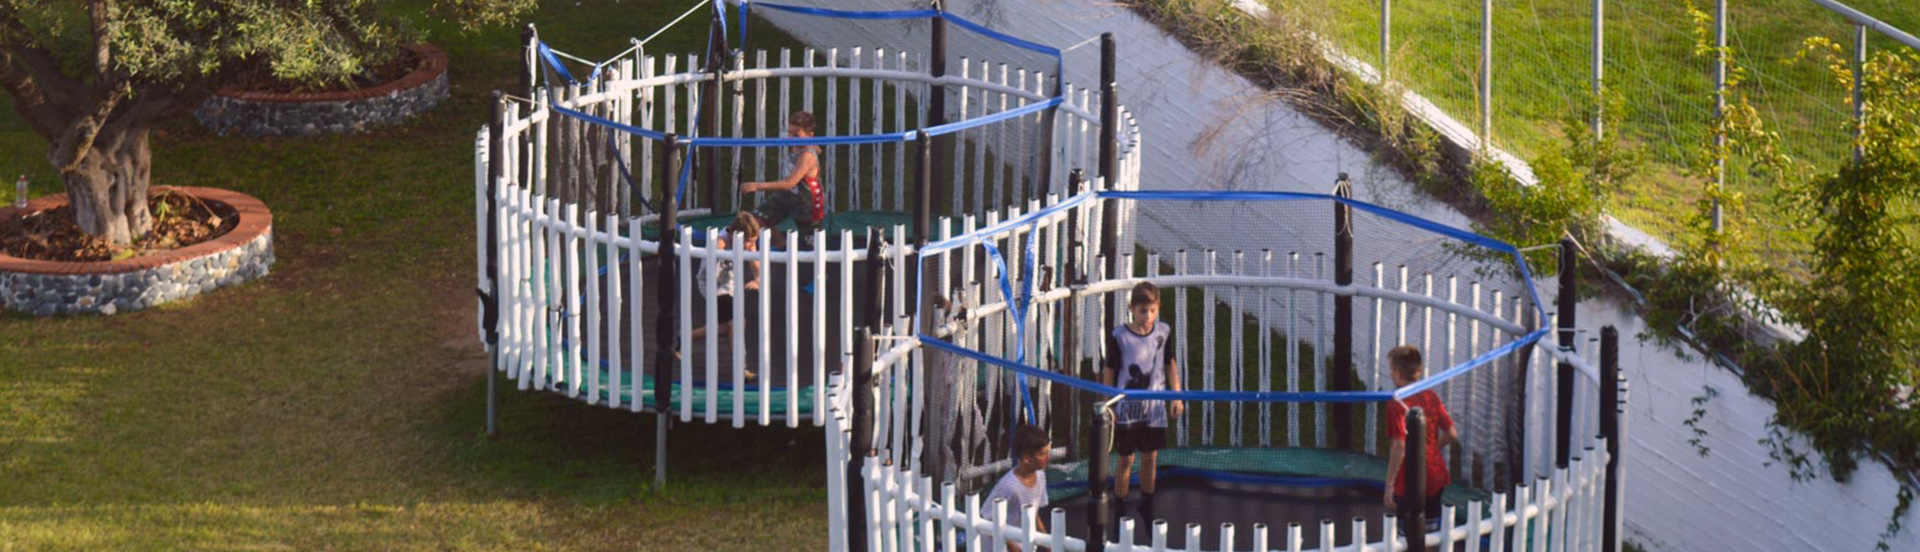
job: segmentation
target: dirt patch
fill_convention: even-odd
[[[219,203],[210,203],[170,188],[156,188],[147,201],[155,222],[149,232],[124,246],[117,246],[100,237],[89,235],[75,223],[73,206],[66,205],[0,221],[0,253],[19,258],[63,262],[90,262],[119,260],[182,248],[214,239],[232,230],[238,221],[231,208]]]
[[[238,76],[232,89],[250,92],[281,93],[298,93],[359,90],[398,80],[406,76],[420,65],[422,59],[410,49],[402,48],[385,59],[371,60],[367,68],[343,81],[316,83],[306,83],[281,79],[273,75],[269,67],[262,66]]]

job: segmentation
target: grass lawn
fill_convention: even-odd
[[[1694,55],[1694,27],[1683,2],[1666,0],[1614,0],[1606,2],[1606,84],[1613,93],[1626,95],[1623,132],[1645,150],[1652,164],[1646,174],[1618,191],[1615,215],[1656,235],[1671,235],[1693,208],[1692,200],[1701,196],[1699,184],[1682,176],[1689,159],[1706,141],[1713,104],[1712,62]],[[1729,0],[1728,42],[1750,74],[1746,87],[1769,128],[1781,132],[1787,154],[1821,171],[1832,171],[1850,152],[1850,96],[1819,62],[1788,63],[1809,36],[1828,36],[1852,48],[1852,27],[1842,18],[1806,0]],[[1592,1],[1554,2],[1527,0],[1494,2],[1494,133],[1497,143],[1528,159],[1561,140],[1559,128],[1591,90]],[[1475,129],[1481,117],[1477,101],[1481,1],[1451,0],[1443,2],[1392,2],[1390,74]],[[1378,65],[1380,1],[1345,0],[1325,6],[1322,28],[1349,54]],[[1772,191],[1767,184],[1729,175],[1730,186],[1748,195],[1757,237],[1770,249],[1804,252],[1809,236],[1779,226],[1779,212],[1764,197]],[[1909,0],[1854,0],[1846,3],[1905,30],[1920,30],[1920,13]],[[1876,34],[1869,37],[1869,49],[1906,48]],[[1695,0],[1694,4],[1711,15],[1712,0]],[[1274,5],[1293,5],[1299,0],[1267,0]]]
[[[545,393],[503,392],[502,437],[482,435],[485,359],[474,337],[472,147],[490,89],[513,87],[520,61],[515,28],[463,34],[442,23],[421,22],[451,55],[452,96],[436,110],[404,126],[360,136],[270,140],[214,137],[185,121],[155,136],[154,184],[224,187],[261,197],[275,212],[277,265],[267,279],[144,312],[46,319],[0,314],[0,550],[188,549],[192,550],[425,549],[821,549],[825,542],[824,450],[818,429],[739,430],[698,424],[674,427],[669,487],[653,488],[653,417],[592,407]],[[585,0],[550,3],[533,18],[557,47],[589,55],[609,55],[686,9],[686,2]],[[35,195],[60,191],[44,160],[46,146],[8,109],[0,111],[0,175],[31,174]],[[653,44],[697,50],[706,33],[696,17]],[[769,28],[754,30],[756,41],[793,41]],[[428,2],[417,0],[394,7],[416,11]]]

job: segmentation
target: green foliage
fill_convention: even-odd
[[[1611,204],[1612,190],[1639,173],[1645,164],[1639,152],[1617,138],[1603,139],[1590,125],[1595,106],[1606,106],[1600,111],[1605,128],[1617,128],[1625,110],[1617,95],[1606,102],[1591,101],[1584,113],[1576,112],[1562,122],[1564,143],[1540,154],[1530,164],[1538,182],[1532,187],[1519,186],[1503,166],[1481,159],[1469,179],[1491,209],[1475,223],[1478,231],[1522,247],[1550,244],[1569,234],[1581,239],[1600,236],[1602,215]],[[1551,249],[1527,252],[1527,262],[1544,273],[1558,272],[1558,255]]]
[[[1920,381],[1920,291],[1920,241],[1913,213],[1920,209],[1920,55],[1881,51],[1868,60],[1863,73],[1864,119],[1854,128],[1859,157],[1832,172],[1808,178],[1804,167],[1779,152],[1779,134],[1766,128],[1739,85],[1745,74],[1732,60],[1732,52],[1707,46],[1705,36],[1710,17],[1694,9],[1700,55],[1728,57],[1728,109],[1710,125],[1725,140],[1701,145],[1689,175],[1702,181],[1703,197],[1678,245],[1681,253],[1648,285],[1649,325],[1672,331],[1705,348],[1732,353],[1746,369],[1748,385],[1757,393],[1775,399],[1778,408],[1765,443],[1773,462],[1785,464],[1797,481],[1812,478],[1820,466],[1838,480],[1848,480],[1862,458],[1877,458],[1899,474],[1920,473],[1920,414],[1911,391]],[[1744,232],[1752,224],[1744,209],[1746,198],[1720,187],[1719,179],[1735,176],[1760,180],[1783,191],[1771,199],[1794,227],[1813,232],[1813,249],[1804,272],[1756,259]],[[1852,90],[1854,75],[1845,49],[1825,38],[1813,38],[1796,60],[1823,60],[1834,79]],[[1802,339],[1767,345],[1752,341],[1751,324],[1777,320],[1805,332]],[[1914,488],[1901,486],[1898,505],[1882,536],[1881,548],[1902,529],[1901,519],[1911,507]],[[1708,206],[1717,199],[1726,211],[1722,233],[1711,230]]]
[[[344,84],[390,58],[402,44],[419,40],[422,36],[406,19],[381,12],[383,4],[372,0],[309,0],[294,2],[262,0],[160,0],[151,2],[106,3],[103,33],[109,47],[113,70],[130,81],[136,93],[145,87],[182,88],[197,85],[215,88],[244,72],[263,72],[283,81],[319,85]],[[94,28],[86,2],[45,2],[26,0],[0,0],[0,17],[19,22],[0,34],[0,44],[10,48],[40,48],[56,58],[63,74],[93,75]],[[461,0],[440,4],[447,17],[459,18],[466,28],[505,21],[530,9],[534,0]]]

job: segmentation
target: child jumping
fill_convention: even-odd
[[[756,214],[763,226],[771,228],[791,218],[803,239],[811,239],[812,233],[825,219],[825,196],[819,181],[819,149],[816,145],[795,146],[790,152],[795,156],[790,170],[786,177],[776,181],[758,181],[742,183],[739,190],[743,194],[765,191],[774,192],[765,200]],[[789,116],[788,135],[795,138],[814,137],[814,118],[808,111],[798,111]]]
[[[1117,327],[1109,334],[1101,379],[1104,384],[1128,390],[1182,391],[1179,369],[1174,355],[1173,334],[1169,325],[1158,320],[1160,292],[1151,282],[1140,282],[1130,291],[1128,305],[1130,321]],[[1141,468],[1142,498],[1140,504],[1141,519],[1152,521],[1157,475],[1157,451],[1165,447],[1168,418],[1181,416],[1184,411],[1183,401],[1121,400],[1115,407],[1114,451],[1120,458],[1113,484],[1118,516],[1125,513],[1135,452],[1143,453]]]
[[[1437,520],[1441,512],[1441,493],[1451,480],[1441,449],[1459,440],[1458,432],[1437,393],[1427,390],[1404,399],[1389,402],[1386,410],[1388,435],[1391,441],[1387,472],[1387,483],[1383,498],[1386,507],[1396,512],[1402,534],[1408,540],[1410,552],[1425,552],[1425,527],[1413,524],[1414,513],[1424,510],[1426,519]],[[1406,453],[1407,415],[1411,408],[1421,408],[1426,421],[1425,464],[1425,486],[1417,500],[1407,487],[1407,474],[1401,473]],[[1392,378],[1397,388],[1406,387],[1425,378],[1425,369],[1420,349],[1412,345],[1402,345],[1391,350],[1388,355]]]
[[[714,282],[714,299],[717,304],[717,318],[708,325],[691,330],[691,339],[698,340],[706,338],[711,333],[716,337],[728,335],[732,330],[735,271],[734,261],[729,258],[708,260],[701,267],[695,282]],[[718,251],[730,251],[728,239],[737,234],[743,240],[742,249],[749,251],[757,251],[761,226],[757,217],[745,212],[736,215],[726,231],[709,245]],[[748,277],[743,288],[750,291],[758,291],[760,269],[758,261],[747,261]],[[744,372],[749,379],[755,378],[756,374],[750,368]]]
[[[1047,502],[1047,483],[1045,471],[1050,462],[1051,445],[1047,434],[1038,427],[1023,423],[1014,433],[1013,446],[1017,464],[999,480],[987,496],[987,504],[991,505],[995,499],[1005,499],[1008,517],[1012,519],[1011,527],[1025,527],[1024,507],[1033,506],[1039,511]],[[1034,532],[1046,532],[1045,518],[1044,514],[1036,516]],[[1006,549],[1011,552],[1024,552],[1020,546],[1008,540]]]

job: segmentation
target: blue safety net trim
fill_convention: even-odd
[[[1518,248],[1505,242],[1403,212],[1354,199],[1327,194],[1271,191],[1236,191],[1216,192],[1194,191],[1096,191],[1100,198],[1124,199],[1150,201],[1228,201],[1235,202],[1319,200],[1336,202],[1372,214],[1411,226],[1511,255],[1514,259],[1539,320],[1547,320],[1546,313],[1534,286],[1530,268]]]

